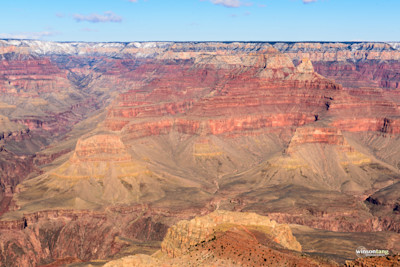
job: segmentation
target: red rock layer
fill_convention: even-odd
[[[353,118],[351,119],[347,119],[337,120],[331,125],[345,131],[356,132],[375,131],[379,131],[383,133],[394,134],[400,134],[400,119],[384,118]]]
[[[305,56],[311,59],[317,72],[327,75],[328,79],[314,72],[310,61],[305,60],[296,68],[289,58],[266,44],[151,44],[146,47],[119,45],[113,47],[84,48],[77,44],[76,54],[55,55],[47,56],[46,52],[40,57],[29,55],[29,48],[1,47],[0,53],[18,52],[23,56],[5,60],[9,55],[2,56],[0,72],[0,92],[24,100],[37,100],[42,93],[72,91],[71,96],[56,98],[66,105],[60,110],[32,109],[38,115],[34,117],[25,115],[11,120],[26,125],[32,130],[43,130],[53,135],[65,133],[69,127],[83,118],[91,111],[105,106],[115,92],[124,91],[110,107],[105,125],[108,130],[121,132],[122,139],[161,135],[173,131],[193,135],[231,135],[241,136],[263,130],[282,128],[290,135],[295,132],[295,128],[316,122],[313,131],[299,129],[292,144],[321,143],[341,146],[346,145],[339,131],[377,131],[389,134],[399,134],[399,109],[400,97],[399,93],[382,90],[377,87],[398,88],[398,64],[389,60],[399,60],[399,53],[388,48],[386,44],[362,47],[349,52],[345,44],[334,44],[343,51],[317,51],[325,46],[320,44],[299,45],[283,52],[300,62]],[[89,214],[71,212],[60,216],[54,212],[26,215],[21,221],[1,222],[0,228],[26,230],[1,235],[2,252],[0,261],[24,266],[30,260],[36,264],[42,259],[61,258],[73,254],[82,259],[93,259],[113,255],[123,246],[115,241],[118,232],[136,227],[134,237],[142,236],[154,240],[162,240],[154,233],[165,233],[165,228],[135,217],[123,222],[107,214]],[[371,215],[366,222],[360,221],[361,216],[357,213],[348,213],[352,219],[333,213],[326,213],[310,210],[311,216],[300,214],[274,214],[278,220],[338,231],[369,231],[384,230],[399,231],[398,219],[389,216],[378,218]],[[107,141],[101,138],[92,140],[96,144],[81,142],[76,152],[77,160],[96,160],[93,155],[112,155],[101,159],[122,160],[128,159],[120,140]],[[21,181],[11,172],[20,168],[15,159],[3,166],[6,177],[14,179],[10,184]],[[239,181],[246,188],[248,179]],[[170,209],[159,216],[170,216]],[[38,230],[45,220],[44,231]],[[155,226],[154,231],[142,225]],[[228,235],[227,242],[237,236]],[[237,257],[238,260],[248,260],[248,257]],[[265,250],[256,250],[261,255]],[[383,58],[388,62],[377,62]],[[269,177],[258,179],[263,182]],[[200,211],[192,210],[191,215]],[[80,51],[86,56],[78,56]],[[121,53],[122,49],[131,51]],[[331,61],[342,61],[336,64]]]
[[[340,130],[336,128],[311,127],[303,127],[301,128],[297,128],[294,136],[291,140],[289,146],[289,151],[295,147],[303,144],[312,143],[316,143],[333,145],[337,145],[343,147],[349,146],[345,140]]]
[[[148,105],[142,103],[132,102],[130,105],[137,105],[140,107],[130,107],[121,109],[111,108],[108,114],[110,119],[114,117],[118,118],[119,117],[126,118],[143,117],[160,116],[173,115],[178,113],[182,113],[186,112],[190,108],[192,104],[191,102],[169,103],[158,104]],[[125,103],[118,104],[126,107],[128,105],[129,104]]]
[[[131,156],[127,152],[125,146],[122,142],[118,136],[108,135],[97,135],[84,139],[79,139],[76,146],[74,154],[71,159],[71,162],[77,162],[100,161],[126,161],[131,160]]]
[[[400,88],[400,77],[399,73],[400,67],[399,61],[400,57],[400,51],[393,48],[390,44],[380,43],[301,43],[287,44],[282,43],[273,45],[295,61],[300,61],[305,57],[310,58],[314,65],[316,72],[328,78],[333,79],[347,87],[371,86],[395,89]]]
[[[400,69],[400,64],[396,61],[367,60],[366,61],[356,62],[315,62],[315,70],[322,75],[336,80],[346,86],[350,87],[367,86],[371,86],[394,89],[400,88],[400,77],[399,73]]]
[[[52,62],[48,59],[39,59],[13,60],[0,60],[0,92],[10,94],[10,88],[16,88],[19,91],[14,94],[25,95],[30,97],[39,93],[46,93],[58,91],[62,88],[63,89],[69,86],[65,73],[61,70]],[[23,92],[19,92],[20,89]]]
[[[183,133],[212,134],[221,134],[256,130],[266,128],[300,126],[316,120],[315,114],[322,112],[326,109],[326,102],[336,91],[341,89],[340,85],[304,68],[295,68],[274,50],[269,50],[266,54],[257,56],[266,62],[260,66],[232,65],[236,60],[242,62],[253,61],[252,56],[234,57],[221,58],[212,64],[213,57],[204,65],[201,60],[195,68],[181,67],[181,72],[165,72],[169,74],[154,80],[146,86],[139,90],[131,90],[126,93],[121,94],[109,110],[105,125],[108,129],[118,131],[122,130],[131,137],[140,137],[167,133],[174,128]],[[182,98],[188,100],[182,101],[175,101]],[[264,70],[263,65],[268,66]],[[171,67],[173,71],[177,67]]]

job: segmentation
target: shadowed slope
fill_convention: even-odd
[[[46,66],[55,73],[39,79],[60,79],[68,84],[68,89],[48,86],[42,80],[25,84],[19,92],[10,89],[10,98],[1,98],[4,114],[14,123],[24,124],[40,133],[59,135],[59,140],[38,154],[34,161],[40,169],[18,187],[13,199],[17,204],[9,206],[15,211],[3,215],[0,229],[29,229],[19,232],[20,249],[28,239],[25,232],[37,237],[32,229],[44,221],[60,220],[57,229],[64,229],[66,234],[49,245],[43,244],[35,261],[56,259],[54,247],[68,247],[62,255],[88,260],[128,255],[125,247],[136,243],[122,234],[129,221],[141,220],[130,216],[132,206],[148,207],[146,217],[164,225],[171,226],[181,219],[190,219],[199,214],[204,215],[219,209],[264,214],[282,223],[295,223],[325,230],[340,241],[357,235],[357,231],[386,240],[388,248],[398,252],[394,241],[399,232],[396,191],[400,176],[398,167],[399,99],[396,91],[390,92],[383,88],[365,86],[348,88],[316,72],[313,55],[303,55],[299,65],[269,44],[217,43],[122,43],[118,44],[100,44],[94,48],[87,44],[59,44],[54,49],[63,55],[37,49],[32,56],[32,47],[21,48],[21,57],[9,54],[3,57],[16,60],[13,70],[22,70],[19,62],[44,57],[43,61],[30,62],[29,73],[20,73],[19,81],[46,70]],[[209,240],[191,251],[180,262],[190,261],[190,256],[208,263],[214,263],[207,251],[213,247],[232,243],[243,253],[240,257],[225,249],[217,250],[223,256],[217,260],[241,262],[250,259],[243,254],[255,247],[259,255],[267,253],[290,263],[302,262],[298,254],[287,253],[270,241],[271,237],[258,228],[235,227],[219,231],[218,240]],[[17,98],[23,99],[25,93],[34,93],[36,82],[43,85],[39,98],[52,103],[48,106],[41,100],[32,103],[20,102],[20,107],[37,113],[37,117],[28,119],[24,114],[13,113]],[[105,117],[97,116],[78,126],[62,139],[63,133],[94,109],[108,105]],[[103,246],[97,239],[91,221],[106,233],[109,226],[117,225]],[[131,229],[154,238],[159,228],[153,228],[153,222],[144,221],[145,228]],[[99,253],[88,248],[89,244],[78,238],[85,227]],[[13,261],[16,249],[10,245],[1,250],[8,263]],[[62,97],[65,101],[61,109],[53,109],[52,98],[56,104]],[[333,254],[348,259],[348,255],[335,246]],[[28,250],[22,250],[21,259],[27,260]],[[312,232],[308,237],[315,241],[318,235]],[[316,263],[306,257],[304,265]],[[151,261],[148,256],[140,256],[140,260]],[[340,231],[349,232],[347,237],[340,236]],[[372,231],[382,231],[382,235],[374,235]],[[362,50],[360,54],[376,53]],[[256,263],[265,259],[257,256]],[[325,250],[321,255],[330,254]]]

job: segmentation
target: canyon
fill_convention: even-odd
[[[376,249],[388,249],[392,255],[400,253],[400,160],[400,49],[391,43],[345,42],[341,43],[295,42],[143,42],[121,43],[63,43],[21,40],[0,40],[0,262],[6,266],[53,266],[96,261],[107,266],[156,266],[163,262],[168,266],[187,264],[250,266],[254,265],[279,266],[279,261],[291,266],[297,263],[303,266],[361,265],[354,250],[360,246]]]

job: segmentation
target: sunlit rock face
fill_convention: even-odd
[[[400,174],[399,71],[400,52],[396,43],[207,43],[143,42],[121,43],[60,43],[33,41],[0,40],[0,230],[0,260],[11,266],[39,265],[68,263],[79,261],[118,259],[113,264],[186,265],[205,258],[205,264],[224,266],[297,264],[307,266],[329,264],[311,256],[317,252],[341,263],[352,258],[348,252],[355,243],[382,244],[394,252],[399,252],[398,186]],[[346,249],[335,246],[331,240],[338,240]],[[124,257],[142,252],[148,255]],[[305,257],[296,253],[301,249]]]
[[[117,161],[127,161],[131,160],[131,156],[127,153],[126,148],[122,141],[118,136],[108,135],[96,135],[83,140],[82,139],[78,140],[73,156],[71,158],[71,162],[84,162]]]
[[[289,227],[277,224],[266,217],[260,216],[256,214],[246,213],[239,213],[223,211],[216,211],[206,216],[197,218],[190,221],[181,221],[169,229],[165,238],[162,244],[162,250],[172,256],[175,257],[179,256],[187,251],[191,247],[204,241],[208,241],[213,238],[214,232],[218,231],[218,227],[222,227],[222,232],[225,224],[228,229],[234,226],[256,226],[265,227],[265,231],[271,234],[271,238],[277,243],[288,249],[297,251],[301,251],[301,246],[293,236]]]
[[[145,90],[131,90],[119,96],[109,109],[105,125],[109,130],[118,131],[131,134],[132,138],[150,135],[166,134],[175,129],[183,133],[210,134],[216,135],[237,132],[250,131],[280,127],[300,126],[315,120],[315,114],[325,110],[327,95],[334,94],[336,90],[340,90],[341,86],[333,81],[329,80],[314,72],[311,61],[306,60],[296,69],[290,59],[273,48],[269,47],[265,50],[252,54],[240,52],[221,54],[200,54],[194,67],[164,76],[147,85]],[[295,106],[291,111],[287,108],[291,106]],[[200,89],[197,84],[203,85]]]
[[[278,224],[267,217],[249,213],[245,213],[222,211],[216,211],[206,216],[197,217],[189,221],[180,221],[169,229],[162,243],[162,250],[150,255],[139,254],[108,262],[105,266],[172,266],[183,264],[189,265],[214,266],[281,266],[282,264],[304,266],[334,266],[328,262],[301,255],[301,246],[293,235],[288,225]]]

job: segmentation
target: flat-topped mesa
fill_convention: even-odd
[[[303,144],[310,143],[318,143],[343,146],[348,146],[348,145],[342,134],[340,130],[336,128],[318,127],[305,127],[301,127],[297,128],[295,134],[291,140],[290,144],[290,148]]]
[[[47,188],[38,195],[38,200],[41,204],[35,210],[42,210],[44,206],[48,209],[77,209],[92,209],[110,204],[130,204],[142,201],[152,201],[163,197],[164,192],[148,168],[146,163],[133,159],[118,135],[99,134],[91,137],[79,140],[74,153],[69,160],[59,166],[23,183],[18,186],[18,192],[15,197],[17,205],[23,209],[31,200],[31,194],[37,194],[28,188]],[[50,198],[52,204],[47,204]]]
[[[131,156],[127,152],[125,146],[119,137],[115,135],[107,135],[103,134],[101,135],[97,135],[84,139],[79,139],[76,146],[75,151],[73,155],[70,160],[70,162],[81,162],[104,161],[127,161],[131,160]]]
[[[318,144],[336,146],[340,153],[344,152],[348,156],[356,153],[354,149],[350,146],[344,137],[340,129],[335,128],[331,127],[322,127],[304,126],[296,129],[295,133],[290,142],[287,151],[288,154],[292,154],[297,151],[300,146],[307,144]]]
[[[229,211],[218,210],[202,217],[197,217],[189,221],[185,220],[179,222],[175,225],[168,229],[168,231],[161,245],[162,251],[173,257],[177,257],[187,252],[190,247],[202,242],[206,242],[212,239],[216,231],[221,231],[228,230],[233,227],[245,228],[248,227],[259,227],[263,229],[263,232],[268,233],[271,239],[285,248],[297,251],[301,251],[302,249],[300,244],[292,234],[291,230],[288,225],[278,224],[267,217],[258,215],[254,213],[231,212]]]
[[[118,177],[134,177],[146,173],[147,169],[146,167],[137,162],[133,161],[131,156],[127,151],[125,146],[119,137],[115,135],[100,134],[84,139],[79,139],[74,152],[69,160],[57,168],[49,172],[49,177],[55,178],[72,179],[86,179],[90,178],[103,179],[109,177],[115,178]]]

